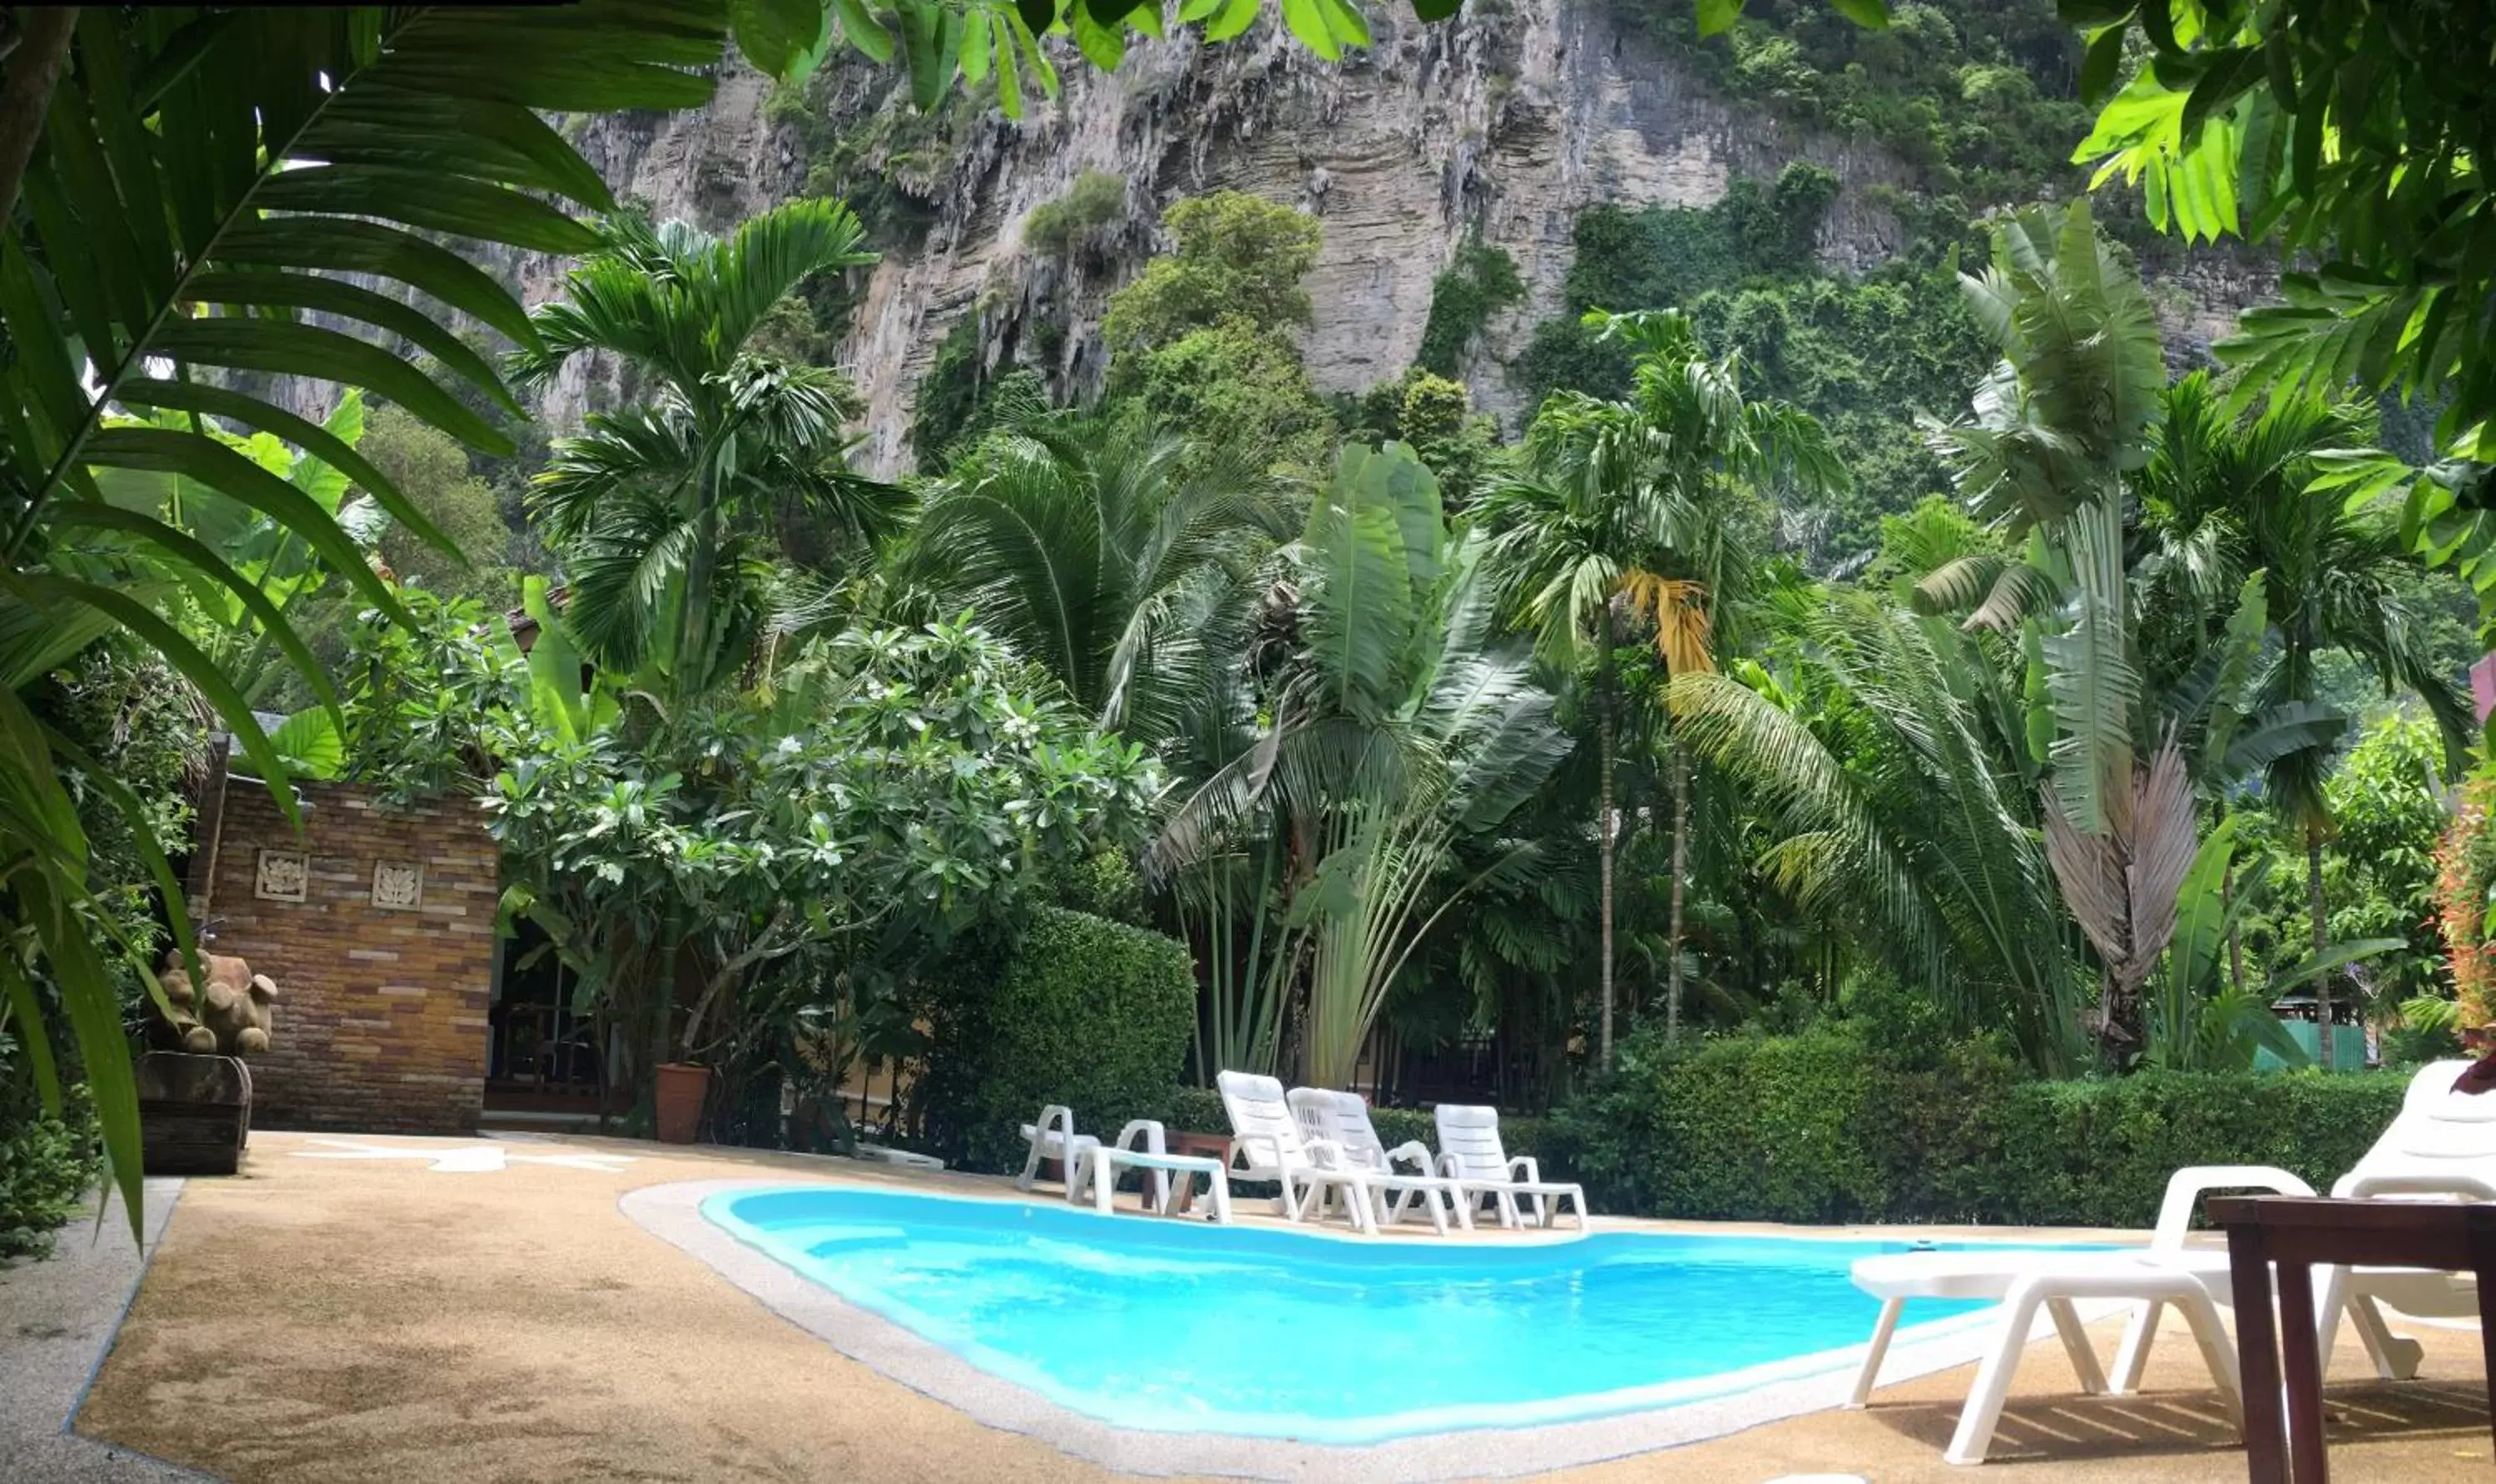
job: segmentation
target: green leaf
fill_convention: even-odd
[[[2113,87],[2119,73],[2123,57],[2126,28],[2120,25],[2110,25],[2098,32],[2089,43],[2079,75],[2078,91],[2082,102],[2093,106],[2101,102]]]
[[[1833,8],[1859,26],[1879,30],[1887,30],[1891,22],[1886,0],[1830,0]]]
[[[854,49],[880,65],[889,64],[894,54],[894,46],[891,36],[868,11],[862,0],[832,0],[833,9],[838,17],[842,36]],[[1044,25],[1034,30],[1046,29]]]
[[[1262,13],[1262,0],[1227,0],[1219,15],[1205,25],[1204,35],[1207,42],[1220,42],[1235,38],[1249,29]]]
[[[14,588],[35,603],[49,601],[86,605],[107,613],[187,676],[227,724],[234,736],[279,794],[278,803],[289,823],[299,827],[299,815],[291,791],[284,788],[288,774],[283,762],[260,730],[248,702],[219,667],[167,621],[120,592],[92,583],[53,575],[0,573],[0,584]]]
[[[747,62],[783,84],[797,85],[806,79],[797,70],[800,63],[820,54],[826,13],[822,0],[729,0],[729,16],[734,38]]]
[[[366,341],[333,330],[278,320],[217,317],[183,321],[161,328],[150,349],[175,360],[311,378],[359,387],[380,394],[421,419],[489,454],[508,454],[515,448],[512,441],[404,360]]]
[[[434,170],[369,165],[322,165],[287,170],[259,189],[257,201],[266,207],[292,211],[343,213],[381,218],[425,231],[496,242],[556,255],[576,255],[596,250],[602,240],[594,230],[535,198],[511,189]]]
[[[282,267],[346,274],[367,273],[397,280],[481,321],[523,346],[534,345],[536,336],[524,309],[497,281],[455,253],[400,229],[350,218],[287,216],[234,224],[218,240],[214,261],[225,266]]]
[[[244,609],[288,658],[323,705],[334,710],[343,704],[323,665],[257,583],[248,580],[196,537],[143,513],[95,502],[70,501],[55,507],[53,522],[62,528],[114,531],[146,541],[232,592]]]
[[[900,0],[896,17],[900,24],[900,41],[911,76],[914,106],[923,112],[934,108],[954,80],[963,21],[961,15],[937,0]]]
[[[1324,0],[1281,0],[1281,10],[1286,25],[1294,37],[1315,53],[1329,61],[1340,61],[1342,52],[1334,35]]]
[[[318,779],[334,779],[342,775],[344,764],[344,744],[335,713],[315,708],[290,714],[268,737],[272,745],[299,774]]]
[[[1415,0],[1416,15],[1425,22],[1437,22],[1458,15],[1464,0]],[[1212,11],[1212,0],[1196,0],[1196,4],[1208,14]],[[1201,17],[1189,15],[1183,12],[1181,20],[1192,20]]]
[[[218,441],[184,431],[125,425],[102,429],[89,438],[85,457],[97,465],[177,474],[259,510],[304,541],[336,571],[356,584],[393,622],[412,623],[395,596],[368,565],[364,555],[343,529],[306,494]]]
[[[1697,0],[1697,26],[1699,36],[1702,39],[1719,34],[1729,29],[1739,16],[1743,6],[1743,0]]]
[[[1122,61],[1125,47],[1123,30],[1115,22],[1104,24],[1089,6],[1079,0],[1070,8],[1068,21],[1077,47],[1085,58],[1103,72],[1114,72]]]
[[[117,399],[130,406],[183,411],[223,417],[291,442],[307,455],[340,471],[383,506],[392,519],[425,541],[464,564],[468,558],[395,485],[354,448],[323,427],[283,409],[234,390],[204,383],[140,380],[124,383]]]

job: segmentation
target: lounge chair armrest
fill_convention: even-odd
[[[1167,1154],[1165,1128],[1158,1120],[1139,1119],[1130,1122],[1121,1129],[1114,1146],[1120,1150],[1133,1151],[1139,1148],[1154,1155]]]
[[[1534,1157],[1512,1157],[1508,1165],[1511,1179],[1529,1184],[1540,1183],[1539,1160]]]
[[[1023,1125],[1021,1128],[1021,1136],[1027,1143],[1055,1138],[1071,1138],[1074,1133],[1074,1123],[1071,1107],[1060,1104],[1044,1105],[1036,1123]]]
[[[2359,1198],[2386,1195],[2453,1195],[2480,1201],[2496,1200],[2496,1184],[2480,1175],[2416,1170],[2406,1170],[2375,1174],[2354,1172],[2333,1186],[2334,1197]]]
[[[2303,1179],[2276,1166],[2243,1165],[2214,1165],[2182,1167],[2169,1178],[2150,1246],[2152,1251],[2169,1251],[2181,1248],[2201,1196],[2216,1190],[2258,1190],[2290,1196],[2313,1196],[2316,1192]]]
[[[1425,1144],[1414,1139],[1386,1152],[1386,1164],[1389,1173],[1396,1172],[1398,1160],[1410,1162],[1419,1173],[1425,1175],[1432,1174],[1434,1167],[1434,1158]]]

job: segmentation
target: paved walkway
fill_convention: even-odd
[[[0,1270],[0,1473],[23,1484],[151,1484],[204,1480],[207,1476],[66,1432],[65,1424],[79,1405],[139,1283],[144,1259],[131,1242],[117,1195],[100,1231],[88,1212],[59,1233],[53,1256]],[[146,1248],[151,1254],[162,1237],[183,1181],[151,1179],[144,1184]]]
[[[598,1139],[424,1141],[256,1133],[240,1176],[191,1182],[118,1343],[78,1416],[80,1430],[245,1484],[703,1479],[1048,1484],[1117,1477],[1027,1433],[990,1426],[877,1373],[770,1312],[708,1265],[642,1229],[618,1205],[626,1192],[674,1182],[764,1177],[885,1182],[998,1194],[1001,1181],[882,1173],[859,1163]],[[2243,1458],[2187,1340],[2162,1342],[2140,1397],[2083,1398],[2058,1345],[2029,1351],[1982,1480],[2005,1484],[2195,1484],[2243,1477]],[[1665,1451],[1639,1452],[1558,1475],[1576,1483],[1760,1484],[1789,1475],[1838,1474],[1881,1484],[1965,1484],[1974,1476],[1939,1457],[1971,1380],[1965,1366],[1882,1388],[1868,1412],[1816,1411]],[[2475,1334],[2429,1329],[2423,1380],[2404,1386],[2334,1385],[2332,1471],[2339,1482],[2491,1477],[2485,1390]],[[1182,1474],[1203,1464],[1182,1437],[1147,1469]],[[2363,1374],[2345,1326],[2339,1377]],[[2098,1350],[2112,1353],[2113,1326],[2098,1326]]]

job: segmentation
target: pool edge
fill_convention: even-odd
[[[1852,1388],[1852,1367],[1773,1382],[1738,1394],[1594,1418],[1523,1427],[1476,1429],[1365,1444],[1329,1444],[1210,1434],[1182,1434],[1126,1429],[1073,1410],[1032,1390],[988,1373],[948,1348],[840,1296],[702,1213],[712,1197],[799,1188],[862,1189],[856,1181],[781,1178],[674,1182],[624,1192],[617,1206],[637,1225],[703,1263],[763,1306],[877,1374],[992,1428],[1033,1438],[1075,1457],[1119,1472],[1149,1476],[1180,1474],[1313,1481],[1434,1480],[1517,1476],[1643,1454],[1737,1433],[1768,1422],[1843,1406]],[[1887,1385],[1974,1362],[1990,1344],[1990,1326],[1971,1324],[1935,1335],[1900,1334],[1882,1369]],[[2031,1343],[2052,1332],[2042,1316]]]

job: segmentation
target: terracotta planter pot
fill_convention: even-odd
[[[674,1144],[695,1144],[712,1070],[705,1067],[688,1064],[664,1064],[655,1068],[655,1123],[658,1141]]]

